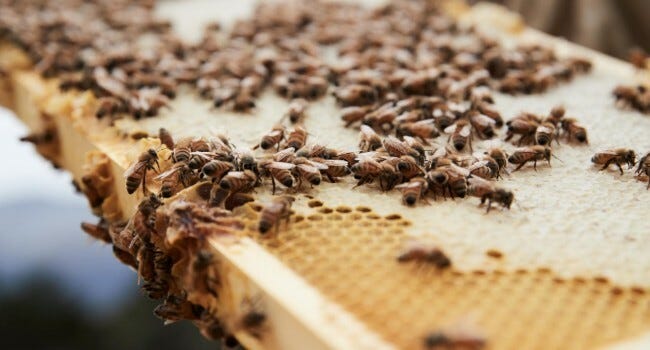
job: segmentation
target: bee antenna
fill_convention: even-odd
[[[561,159],[556,156],[552,154],[551,156],[559,161],[564,164],[564,163]]]

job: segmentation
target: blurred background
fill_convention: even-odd
[[[569,40],[616,57],[627,59],[631,50],[636,48],[650,53],[650,1],[646,0],[481,0],[501,4],[522,15],[528,25],[553,35],[563,37]],[[477,3],[479,0],[469,0],[470,3]]]
[[[17,140],[28,132],[12,113],[0,107],[0,147],[5,155],[0,180],[0,349],[216,349],[217,345],[202,338],[195,327],[186,321],[165,326],[152,312],[156,304],[139,293],[136,273],[117,261],[108,245],[91,240],[79,227],[81,221],[97,222],[91,214],[84,196],[75,193],[69,176],[64,172],[54,170],[51,165],[36,154],[31,145]]]

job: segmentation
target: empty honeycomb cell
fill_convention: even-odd
[[[312,214],[307,217],[308,220],[313,221],[319,221],[323,220],[323,216],[321,215],[316,214]]]
[[[497,250],[493,249],[490,249],[486,251],[486,255],[493,258],[499,259],[503,257],[503,253]]]
[[[333,212],[334,210],[331,208],[327,207],[323,207],[319,209],[318,212],[325,214],[329,214]]]
[[[311,200],[308,202],[308,206],[311,208],[319,207],[323,205],[323,202],[322,202],[318,200]]]
[[[355,208],[356,210],[356,211],[364,213],[368,213],[372,211],[370,208],[363,206],[359,206]]]
[[[295,223],[301,222],[301,221],[305,220],[305,217],[301,215],[295,215],[293,216],[292,217],[292,221]]]
[[[340,213],[344,213],[346,214],[352,212],[352,208],[345,206],[337,206],[335,210]]]
[[[376,220],[381,219],[381,216],[377,214],[373,213],[371,213],[366,215],[365,214],[365,218],[371,220]]]
[[[392,214],[385,216],[385,219],[388,220],[399,220],[403,217],[401,215],[397,214]]]

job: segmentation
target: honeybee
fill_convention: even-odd
[[[458,152],[462,151],[468,144],[471,151],[472,148],[471,139],[472,125],[466,120],[460,120],[444,129],[445,133],[451,134],[448,140]]]
[[[114,115],[120,113],[126,113],[128,110],[128,105],[122,100],[118,98],[114,97],[103,97],[98,99],[98,106],[95,113],[96,117],[101,119],[106,116]]]
[[[468,325],[460,324],[444,331],[441,330],[430,333],[424,339],[424,345],[425,349],[430,350],[442,349],[449,350],[453,349],[464,350],[482,350],[486,347],[487,343],[485,336],[474,327],[469,327]]]
[[[403,142],[408,146],[417,152],[420,155],[417,157],[415,157],[419,165],[423,165],[425,161],[426,155],[426,151],[424,147],[424,145],[414,138],[410,136],[404,136],[403,138]]]
[[[190,160],[192,150],[191,145],[192,140],[189,138],[184,138],[179,140],[175,144],[172,153],[172,159],[174,163],[181,162],[186,162]]]
[[[285,131],[285,127],[281,125],[276,125],[278,126],[273,127],[271,131],[263,136],[259,144],[254,147],[253,150],[260,146],[264,150],[269,149],[274,146],[277,146],[279,151],[279,144],[284,138]]]
[[[220,185],[206,183],[210,186],[210,190],[208,198],[208,203],[210,207],[217,207],[221,206],[228,197],[229,197],[230,191],[222,188]],[[238,193],[240,192],[235,192]]]
[[[137,261],[135,257],[130,253],[126,251],[121,249],[115,245],[113,245],[113,252],[115,256],[118,260],[124,264],[129,266],[137,270]]]
[[[650,189],[650,152],[645,155],[639,160],[637,169],[636,169],[635,173],[637,176],[641,176],[643,174],[648,178],[648,182],[647,189]]]
[[[295,124],[304,119],[306,110],[309,103],[304,99],[300,98],[292,100],[288,107],[287,115],[291,123]]]
[[[149,149],[140,155],[137,161],[127,169],[124,175],[126,179],[126,187],[128,194],[133,194],[141,185],[144,193],[146,194],[146,172],[149,170],[155,170],[154,165],[159,168],[157,151],[153,149]]]
[[[232,108],[235,111],[245,112],[253,108],[256,106],[255,102],[255,98],[254,94],[249,91],[245,89],[242,89],[234,96]]]
[[[194,170],[198,170],[202,168],[206,164],[211,161],[218,158],[218,154],[213,152],[190,152],[190,158],[187,164],[190,168]]]
[[[556,130],[554,125],[550,122],[544,122],[538,126],[535,132],[535,141],[537,145],[543,145],[541,146],[550,145],[555,137]]]
[[[273,155],[273,159],[278,162],[293,163],[296,157],[297,156],[294,148],[290,147],[285,149],[284,149],[277,152]]]
[[[349,175],[351,171],[348,166],[348,162],[344,160],[334,159],[311,158],[312,161],[320,163],[326,166],[326,169],[321,169],[321,173],[325,175],[330,182],[335,183],[337,177],[343,177]]]
[[[199,315],[194,312],[196,309],[193,304],[186,300],[180,298],[176,296],[169,295],[163,303],[156,306],[153,313],[156,316],[164,321],[166,325],[183,320],[193,320],[198,319]]]
[[[468,169],[470,174],[486,179],[489,179],[497,177],[499,173],[499,166],[497,162],[492,157],[488,156],[484,156],[479,160],[471,164]]]
[[[186,275],[186,281],[189,281],[186,285],[190,285],[192,290],[204,293],[206,292],[216,296],[221,282],[216,268],[212,268],[217,262],[212,252],[206,249],[200,249],[195,255],[191,266],[190,273]]]
[[[495,136],[494,127],[496,126],[496,122],[491,118],[487,116],[476,111],[472,111],[469,115],[469,120],[473,128],[481,138],[486,139],[491,138]]]
[[[392,136],[390,136],[382,140],[383,149],[384,148],[388,154],[394,157],[399,157],[407,155],[419,160],[423,157],[419,152],[411,147],[407,144]]]
[[[334,157],[335,159],[342,160],[346,161],[350,167],[357,163],[357,152],[351,151],[341,151],[337,153],[336,157]]]
[[[431,119],[426,119],[415,122],[402,123],[397,127],[396,132],[397,137],[407,136],[418,137],[422,140],[437,138],[440,134],[435,124],[435,121]]]
[[[489,156],[496,161],[496,162],[498,166],[498,170],[496,178],[498,179],[500,177],[501,171],[507,171],[506,168],[508,160],[508,156],[506,152],[502,149],[498,147],[494,147],[485,152],[485,154]]]
[[[229,195],[226,200],[224,204],[226,210],[232,210],[245,204],[253,201],[256,199],[252,195],[245,193],[238,192]]]
[[[248,151],[241,152],[235,152],[235,162],[237,171],[249,170],[257,174],[258,172],[258,168],[257,161],[252,153]]]
[[[85,222],[81,222],[81,229],[90,236],[94,238],[102,241],[106,243],[112,243],[112,239],[109,232],[108,226],[108,222],[102,218],[97,224],[93,224]]]
[[[426,193],[428,189],[428,183],[426,179],[422,177],[415,177],[411,178],[409,182],[405,183],[395,186],[395,188],[401,191],[402,195],[402,200],[406,205],[411,206],[415,205]]]
[[[267,319],[266,314],[262,310],[259,299],[252,301],[247,299],[243,299],[245,304],[241,307],[245,311],[239,322],[241,328],[248,332],[257,338],[261,338],[263,334],[264,326]]]
[[[215,181],[219,181],[225,174],[234,169],[234,165],[232,163],[218,160],[212,160],[202,165],[201,172],[203,176],[211,178],[215,180]]]
[[[409,95],[431,95],[435,88],[437,83],[437,73],[433,71],[424,71],[422,72],[413,73],[409,75],[403,80],[401,84],[401,88],[404,94]]]
[[[369,113],[372,107],[370,106],[350,106],[342,109],[341,112],[341,118],[345,123],[345,127],[348,127],[355,123],[360,122],[363,120],[367,113]]]
[[[279,223],[283,218],[288,223],[291,212],[291,207],[296,198],[289,196],[281,196],[273,199],[273,201],[264,207],[260,215],[260,219],[258,229],[261,234],[266,234],[274,226],[277,234],[279,227]]]
[[[507,131],[505,141],[509,141],[514,135],[521,135],[517,142],[517,145],[521,145],[523,143],[529,143],[534,141],[534,136],[538,126],[540,122],[538,118],[531,114],[524,113],[510,120],[506,123],[507,127]]]
[[[551,123],[556,129],[560,124],[565,115],[565,108],[562,106],[555,106],[551,111],[549,116],[544,119],[544,122],[549,123]]]
[[[369,86],[357,84],[352,84],[337,88],[333,93],[338,103],[344,107],[353,106],[361,106],[370,105],[376,102],[378,97],[376,90]]]
[[[432,243],[415,240],[409,240],[402,251],[397,257],[397,261],[401,263],[409,262],[413,261],[432,264],[438,268],[443,269],[451,267],[452,263],[448,256],[439,248]]]
[[[297,150],[304,146],[307,138],[308,133],[304,128],[300,126],[296,126],[288,135],[286,144],[285,148],[291,147]]]
[[[380,163],[381,167],[381,170],[378,177],[380,185],[380,188],[384,191],[388,191],[394,188],[397,184],[401,183],[403,179],[403,175],[398,169],[398,165],[401,159],[396,157],[391,158],[387,159]]]
[[[166,146],[169,150],[173,150],[174,148],[174,142],[173,138],[168,130],[164,128],[160,128],[159,131],[158,136],[161,143],[162,144]]]
[[[219,185],[222,189],[230,191],[230,193],[245,192],[251,190],[257,183],[257,178],[256,174],[248,170],[242,171],[232,171],[228,173],[220,180]]]
[[[470,175],[468,170],[454,164],[447,160],[442,161],[438,161],[438,164],[436,168],[428,172],[425,177],[429,183],[431,188],[436,189],[442,189],[443,196],[446,196],[445,191],[449,193],[452,199],[456,196],[462,198],[466,197],[467,191],[467,182],[466,178]]]
[[[497,129],[502,127],[504,123],[500,113],[495,109],[492,108],[490,104],[486,103],[477,103],[476,105],[475,103],[475,108],[482,114],[490,118],[495,122],[494,125]]]
[[[263,176],[270,176],[272,183],[272,193],[275,194],[275,189],[276,187],[275,182],[276,180],[286,187],[288,188],[292,188],[294,184],[294,176],[292,175],[292,171],[296,166],[291,163],[277,162],[275,161],[265,160],[259,162],[260,174]]]
[[[468,194],[481,199],[481,206],[488,200],[487,213],[491,210],[492,201],[498,203],[503,207],[509,209],[514,199],[514,195],[512,192],[496,186],[493,183],[478,177],[470,177],[468,180],[469,185],[468,190]]]
[[[369,113],[364,117],[363,124],[370,126],[377,130],[387,131],[393,128],[393,123],[396,119],[398,115],[397,110],[394,106],[392,102],[388,102],[376,109]]]
[[[591,159],[592,162],[597,165],[603,165],[600,171],[607,169],[612,163],[616,164],[619,170],[621,175],[624,173],[621,164],[627,164],[629,168],[633,168],[636,163],[636,155],[634,151],[630,149],[622,148],[613,149],[597,152]]]
[[[184,187],[190,186],[193,179],[194,174],[191,168],[184,162],[180,162],[174,164],[170,169],[157,176],[156,179],[161,180],[161,192],[162,197],[167,198],[171,197],[175,193],[178,186],[180,184]]]
[[[405,155],[401,157],[397,163],[397,168],[405,179],[410,179],[423,174],[423,169],[419,165],[417,161],[411,156]]]
[[[305,153],[302,151],[298,152],[297,155],[309,158],[316,157],[316,158],[331,159],[335,158],[339,152],[337,150],[321,145],[316,144],[311,146],[308,150],[304,148]]]
[[[576,141],[580,143],[588,144],[588,141],[586,128],[578,124],[577,120],[573,118],[564,118],[561,122],[561,129],[565,132],[566,136],[569,141]]]
[[[355,187],[374,181],[374,179],[380,175],[382,171],[382,165],[378,162],[372,159],[362,159],[355,164],[351,166],[351,170],[354,175],[355,179],[359,180]]]
[[[456,120],[456,116],[451,112],[447,109],[435,108],[432,113],[432,116],[435,122],[439,129],[444,130],[453,124]]]
[[[327,170],[327,166],[321,163],[315,162],[303,157],[298,157],[300,158],[295,159],[293,164],[297,166],[294,169],[294,173],[299,182],[298,187],[301,187],[303,179],[309,182],[312,186],[316,186],[320,184],[322,180],[321,171],[323,170]]]
[[[518,149],[508,158],[509,162],[513,164],[518,164],[514,171],[516,171],[523,167],[525,164],[532,161],[534,164],[534,168],[536,171],[536,165],[537,161],[544,160],[548,162],[549,166],[551,165],[550,160],[552,153],[551,149],[547,146],[537,145]]]
[[[359,147],[362,152],[374,151],[382,146],[382,141],[380,136],[370,127],[366,125],[360,125],[360,135],[359,133],[360,140]]]

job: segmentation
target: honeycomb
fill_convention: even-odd
[[[286,227],[282,225],[279,234],[266,238],[256,232],[259,204],[244,208],[240,214],[247,222],[247,229],[243,234],[251,237],[330,299],[341,305],[388,341],[404,349],[423,348],[423,337],[430,332],[469,317],[486,334],[490,349],[591,349],[616,341],[639,335],[650,326],[650,290],[638,287],[621,287],[602,277],[588,278],[576,277],[568,279],[562,278],[548,268],[505,270],[500,269],[467,271],[439,270],[432,266],[396,263],[395,258],[408,238],[407,230],[413,224],[398,214],[380,215],[368,207],[328,206],[316,199],[308,202],[309,209],[295,214]],[[497,249],[487,249],[484,258],[497,261],[509,258]]]

